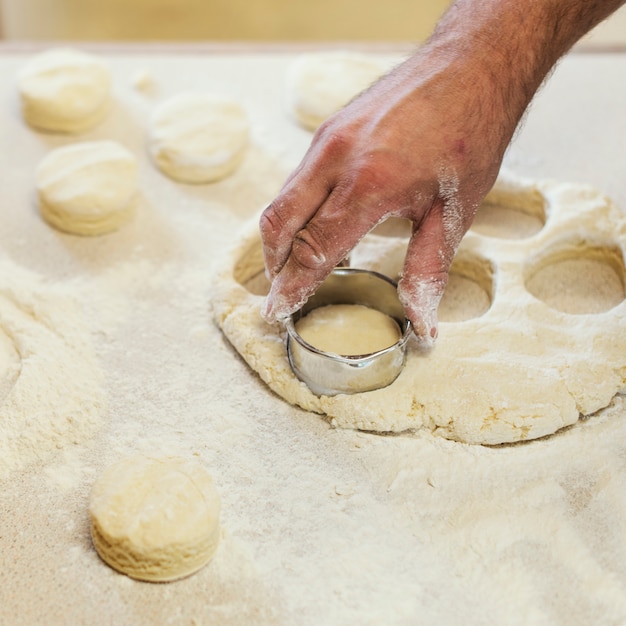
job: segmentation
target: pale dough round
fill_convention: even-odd
[[[318,307],[296,322],[295,329],[302,339],[319,350],[344,356],[366,355],[383,350],[395,344],[401,337],[401,331],[396,321],[388,315],[372,308],[356,304],[335,304]]]
[[[264,298],[245,289],[246,281],[263,270],[258,221],[251,221],[238,246],[217,270],[212,299],[215,319],[230,342],[273,391],[294,405],[327,415],[336,426],[383,432],[428,429],[441,436],[469,443],[496,444],[546,436],[609,405],[615,394],[626,391],[626,301],[610,302],[600,310],[564,311],[530,293],[539,293],[536,277],[539,271],[549,278],[566,260],[589,259],[614,271],[623,290],[626,277],[622,250],[626,249],[626,217],[609,199],[586,185],[528,180],[503,172],[485,201],[534,214],[537,203],[545,208],[546,223],[538,233],[520,240],[484,235],[471,231],[463,239],[452,268],[460,277],[475,282],[481,299],[489,298],[488,310],[469,302],[472,315],[441,319],[438,339],[432,351],[420,350],[414,342],[409,342],[405,368],[391,386],[360,394],[317,397],[291,372],[284,343],[285,332],[281,324],[267,325],[259,314]],[[351,265],[395,276],[400,270],[408,238],[368,234],[351,255]],[[587,277],[587,289],[602,294],[596,279]],[[580,284],[586,277],[579,273],[570,279]],[[590,262],[575,267],[593,267]]]
[[[240,104],[232,100],[207,94],[193,93],[182,93],[162,103],[154,112],[150,122],[149,141],[149,151],[157,167],[165,174],[175,180],[188,183],[205,183],[217,181],[233,173],[241,163],[245,155],[249,140],[249,123],[247,114]]]
[[[21,70],[18,75],[18,87],[24,120],[35,129],[54,132],[76,133],[88,130],[102,120],[110,108],[111,100],[111,76],[107,65],[97,57],[83,52],[71,49],[53,49],[33,57]]]
[[[36,171],[36,186],[41,214],[48,223],[61,231],[81,235],[100,235],[118,229],[130,219],[133,213],[135,197],[137,193],[137,164],[134,155],[118,143],[111,141],[80,142],[53,150],[43,159]]]
[[[101,558],[113,568],[135,579],[159,582],[169,581],[185,577],[197,571],[211,560],[218,547],[220,532],[219,520],[220,506],[219,495],[210,476],[201,464],[196,461],[175,457],[153,458],[138,455],[125,459],[109,467],[93,485],[90,502],[91,535],[94,545]]]
[[[358,94],[367,88],[385,73],[387,66],[378,59],[362,53],[347,51],[330,51],[302,55],[295,59],[288,69],[286,83],[288,110],[303,127],[310,130],[315,130],[329,117],[343,107]]]

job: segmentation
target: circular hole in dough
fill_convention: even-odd
[[[562,243],[526,263],[524,274],[525,287],[532,295],[554,309],[569,314],[596,314],[611,310],[625,299],[625,273],[623,256],[618,246],[598,246],[576,241],[568,244]]]
[[[529,238],[541,231],[546,221],[546,200],[537,188],[519,186],[514,188],[507,187],[503,188],[495,187],[486,197],[480,206],[474,218],[471,230],[482,235],[498,238],[516,240]]]
[[[149,138],[149,151],[156,166],[167,176],[178,181],[188,183],[209,183],[225,178],[236,170],[243,160],[249,140],[249,119],[241,105],[232,100],[207,94],[191,93],[182,93],[162,103],[153,113],[150,123]]]
[[[271,287],[271,284],[266,275],[264,269],[253,276],[243,285],[251,294],[261,296],[268,296]]]
[[[77,133],[91,128],[101,121],[109,110],[111,102],[111,76],[107,65],[100,59],[92,55],[73,49],[54,49],[42,53],[32,58],[18,73],[18,86],[23,116],[26,122],[35,129],[52,132]]]
[[[302,55],[295,59],[288,69],[286,83],[288,109],[300,125],[309,130],[315,131],[325,120],[344,106],[357,95],[381,77],[387,68],[380,60],[362,53],[346,51],[331,51]]]
[[[460,251],[452,264],[447,285],[437,313],[441,322],[461,322],[480,317],[490,309],[493,300],[494,286],[494,269],[490,261]]]
[[[265,274],[262,246],[260,240],[256,240],[246,249],[242,253],[235,264],[233,271],[233,276],[235,280],[253,295],[266,296],[269,292],[271,285]]]
[[[90,516],[92,540],[99,555],[111,567],[135,579],[158,582],[170,581],[188,576],[206,565],[215,554],[219,541],[219,524],[220,502],[219,495],[210,476],[199,462],[176,457],[152,458],[144,456],[133,456],[110,466],[93,485],[90,502]]]
[[[98,141],[78,143],[53,150],[43,159],[36,171],[36,184],[41,214],[48,223],[61,231],[81,235],[99,235],[116,230],[131,218],[134,207],[134,200],[137,193],[137,166],[135,157],[124,147],[114,141]]]

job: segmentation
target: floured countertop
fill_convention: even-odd
[[[116,105],[104,123],[79,137],[38,134],[21,121],[14,78],[31,53],[7,49],[0,56],[0,261],[18,268],[10,281],[20,282],[22,271],[44,291],[72,298],[87,327],[98,374],[89,424],[69,423],[50,452],[12,450],[17,459],[0,486],[0,624],[393,625],[621,625],[626,621],[626,405],[621,397],[601,412],[553,436],[523,444],[488,447],[465,445],[423,433],[383,436],[333,428],[322,417],[286,405],[252,373],[220,334],[210,317],[211,268],[236,240],[239,230],[270,201],[308,146],[311,135],[294,124],[285,111],[284,75],[296,51],[144,52],[112,47],[100,52],[113,69]],[[113,571],[99,559],[90,541],[87,507],[92,483],[109,464],[137,452],[195,457],[211,472],[222,498],[222,541],[213,562],[188,579],[166,584],[139,583]],[[626,54],[572,54],[563,61],[534,102],[504,164],[520,175],[592,184],[626,210]],[[140,160],[141,199],[135,219],[117,233],[93,239],[61,234],[42,221],[36,207],[33,182],[35,165],[54,147],[92,139],[116,139]],[[219,183],[197,186],[175,183],[153,168],[146,151],[146,121],[156,104],[182,90],[205,90],[238,98],[251,116],[253,145],[238,173]],[[17,460],[40,456],[41,460],[26,466]]]

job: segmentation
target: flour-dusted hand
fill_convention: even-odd
[[[299,308],[367,232],[390,215],[411,219],[414,225],[399,286],[400,298],[419,338],[430,345],[437,336],[437,311],[454,254],[478,207],[497,175],[505,150],[529,101],[554,63],[582,35],[625,0],[541,0],[529,6],[516,0],[460,0],[450,9],[427,44],[320,127],[300,165],[288,179],[280,193],[262,215],[260,224],[267,272],[273,283],[263,312],[269,321],[286,317]]]
[[[296,310],[368,231],[391,215],[412,219],[414,228],[399,289],[400,297],[419,336],[435,339],[436,313],[454,253],[474,214],[479,202],[493,182],[512,127],[503,129],[487,84],[461,89],[461,73],[469,71],[464,60],[456,69],[425,59],[430,69],[415,77],[416,58],[411,60],[366,92],[321,127],[303,161],[270,207],[264,212],[261,223],[267,269],[273,281],[265,313],[269,319],[285,316]]]

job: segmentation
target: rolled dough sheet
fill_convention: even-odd
[[[626,367],[626,303],[624,299],[625,276],[623,250],[626,245],[626,220],[615,204],[589,186],[525,179],[504,171],[479,212],[497,209],[503,214],[517,211],[539,219],[543,225],[535,234],[516,240],[499,237],[470,232],[462,242],[453,267],[453,276],[471,284],[487,297],[487,308],[459,321],[442,322],[438,342],[429,353],[410,346],[404,371],[389,387],[361,394],[317,397],[293,375],[287,362],[281,325],[266,325],[259,312],[263,296],[248,291],[244,285],[262,271],[260,244],[255,222],[242,237],[239,245],[226,260],[214,283],[215,317],[227,337],[248,363],[272,389],[290,403],[328,416],[337,426],[382,432],[427,429],[444,437],[470,443],[497,444],[546,436],[608,405],[615,394],[624,390],[624,371]],[[395,279],[408,241],[401,237],[372,234],[366,237],[351,258],[351,265],[382,272]],[[603,307],[602,287],[612,283],[619,293]],[[561,285],[554,277],[569,263],[574,267]],[[566,297],[572,291],[593,293],[580,305],[578,297]],[[599,268],[601,280],[593,273]]]

